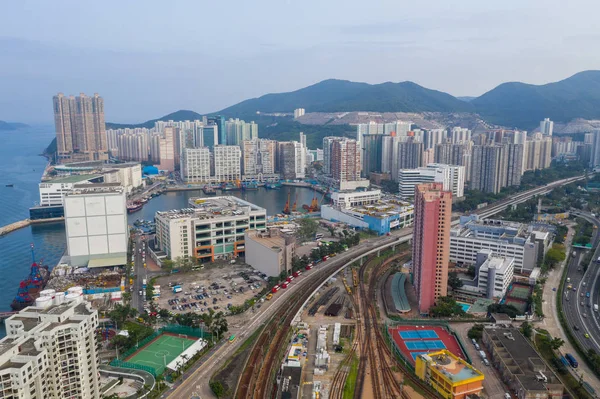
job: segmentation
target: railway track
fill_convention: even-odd
[[[344,360],[334,376],[329,397],[336,399],[341,399],[343,395],[343,390],[352,360],[360,347],[359,370],[354,394],[354,398],[360,398],[364,394],[366,376],[370,376],[372,393],[373,398],[394,398],[413,399],[403,388],[402,383],[398,378],[400,373],[404,379],[408,378],[412,383],[426,393],[428,399],[438,397],[435,391],[425,384],[401,363],[396,358],[389,348],[386,338],[380,328],[377,310],[376,290],[377,282],[381,275],[385,273],[390,266],[393,259],[406,256],[408,252],[403,252],[379,264],[375,258],[371,258],[360,267],[359,274],[359,288],[352,299],[357,312],[358,323],[356,329],[356,336],[350,352]],[[371,268],[367,282],[366,271]],[[394,367],[400,371],[394,371]]]
[[[329,266],[310,276],[300,292],[290,298],[286,306],[278,309],[264,327],[252,350],[237,387],[236,398],[263,398],[272,396],[270,390],[273,386],[272,379],[274,370],[278,368],[281,350],[286,346],[293,319],[301,307],[323,281],[323,276],[331,272],[336,266]]]

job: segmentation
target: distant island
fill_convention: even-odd
[[[21,123],[15,123],[7,122],[0,120],[0,131],[5,130],[17,130],[23,128],[29,127],[28,125]]]

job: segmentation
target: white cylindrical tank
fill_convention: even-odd
[[[54,305],[59,305],[63,303],[64,303],[65,299],[65,294],[61,292],[62,293],[59,293],[55,294],[54,299]]]
[[[74,293],[70,293],[65,296],[65,301],[68,302],[74,302],[81,303],[83,296],[80,294]]]
[[[53,289],[47,289],[40,291],[39,295],[41,296],[39,297],[45,296],[49,296],[51,297],[55,295],[56,293],[57,292]]]
[[[47,308],[53,304],[53,298],[48,296],[40,296],[42,297],[38,297],[35,301],[35,306],[38,307]]]
[[[76,287],[72,287],[67,290],[69,294],[72,293],[83,294],[83,287],[79,286],[74,286]]]

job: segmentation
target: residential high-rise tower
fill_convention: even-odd
[[[448,269],[451,220],[452,192],[444,191],[442,183],[429,183],[415,186],[413,245],[413,262],[414,284],[416,290],[418,305],[418,309],[421,314],[427,314],[439,298],[447,295]]]

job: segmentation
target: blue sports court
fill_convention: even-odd
[[[403,340],[414,339],[426,339],[439,338],[439,337],[436,331],[432,330],[404,330],[406,331],[401,331],[399,332],[400,336]]]
[[[430,340],[426,341],[406,341],[404,342],[408,350],[412,351],[415,350],[438,350],[446,348],[445,344],[440,340]]]

